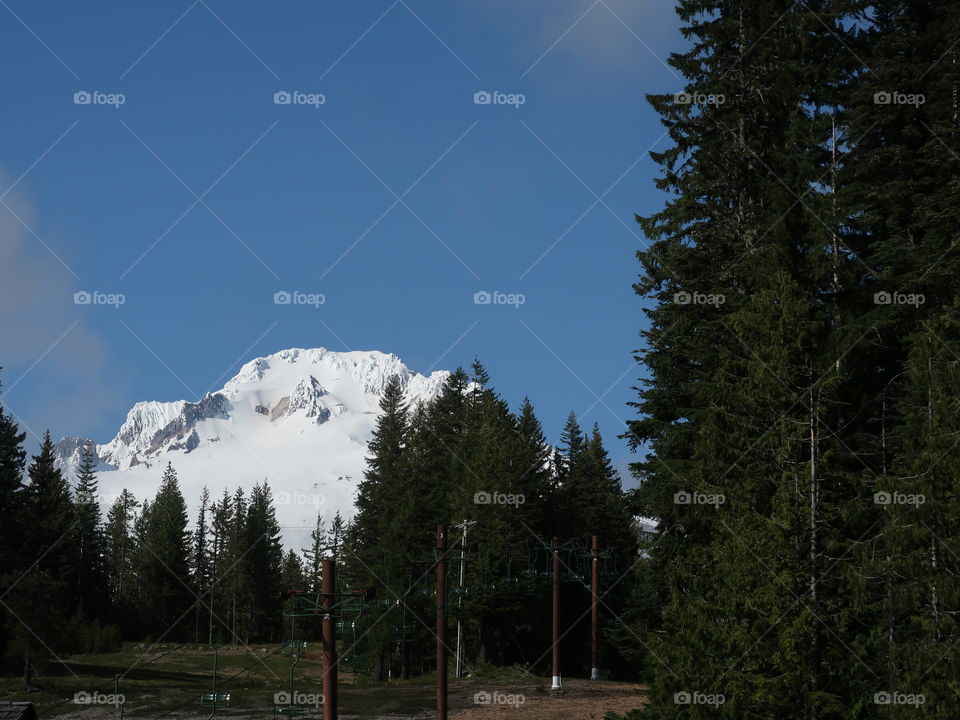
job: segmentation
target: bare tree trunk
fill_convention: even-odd
[[[936,539],[931,539],[931,561],[934,577],[931,589],[931,609],[933,617],[933,641],[936,643],[940,642],[941,636],[941,621],[938,600],[936,578],[936,574],[938,567],[938,561]]]
[[[811,362],[809,378],[811,382],[809,390],[809,463],[810,467],[809,484],[809,589],[812,613],[816,616],[818,603],[818,574],[818,498],[816,414],[814,408],[813,375]],[[810,662],[809,691],[815,694],[819,688],[819,633],[816,623],[811,623],[809,640]],[[817,720],[818,716],[816,705],[808,699],[809,715],[810,720]]]

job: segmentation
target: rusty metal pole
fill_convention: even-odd
[[[323,598],[324,614],[322,620],[322,680],[323,702],[323,720],[338,720],[337,701],[337,664],[336,631],[335,621],[332,613],[335,600],[335,559],[324,558],[322,562],[322,573],[321,590]]]
[[[592,628],[591,665],[591,680],[599,680],[599,583],[599,537],[593,534],[592,539],[591,580],[591,620]]]
[[[557,691],[562,690],[560,671],[559,640],[560,612],[560,575],[559,542],[557,538],[553,538],[552,545],[552,672],[551,691]]]
[[[436,573],[436,635],[437,639],[436,650],[436,696],[437,720],[447,720],[448,716],[447,706],[448,694],[447,661],[447,621],[445,604],[446,600],[447,572],[446,558],[447,548],[447,525],[437,525],[436,538],[437,566]]]

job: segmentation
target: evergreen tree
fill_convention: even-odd
[[[956,301],[910,337],[910,351],[906,361],[904,394],[898,405],[904,423],[893,439],[895,451],[890,473],[882,477],[873,504],[882,515],[882,536],[873,542],[870,551],[883,550],[863,567],[871,581],[860,595],[873,601],[869,606],[872,631],[862,644],[880,676],[864,680],[865,690],[922,695],[924,717],[948,718],[956,709],[954,685],[960,675],[960,662],[947,648],[960,641],[960,632],[953,609],[960,598],[960,498],[954,490],[959,464],[954,448],[960,427],[960,372],[956,354],[960,349],[960,301]]]
[[[636,544],[634,519],[622,487],[619,474],[613,467],[599,431],[599,426],[595,423],[589,437],[585,442],[583,453],[584,475],[587,479],[577,503],[582,510],[579,521],[583,525],[570,534],[600,535],[607,547],[616,546],[621,559],[621,566],[629,566],[636,557]]]
[[[26,452],[23,446],[26,436],[19,428],[14,419],[0,405],[0,579],[15,572],[21,565],[22,545],[22,536],[18,531],[20,515],[23,510],[24,494],[23,477],[26,461]]]
[[[373,657],[372,675],[381,680],[388,671],[392,622],[382,617],[384,613],[394,612],[397,598],[404,597],[411,548],[393,532],[395,528],[401,528],[412,515],[414,500],[409,493],[410,481],[409,459],[407,453],[410,441],[408,412],[401,379],[396,376],[389,378],[380,401],[380,412],[368,449],[367,467],[359,484],[356,502],[357,513],[346,542],[345,571],[358,586],[374,594],[379,599],[359,621],[366,651]],[[326,550],[327,536],[322,520],[318,515],[317,526],[312,536],[313,546],[306,554],[308,580],[315,591],[321,579],[320,564]]]
[[[213,506],[211,527],[212,531],[210,554],[211,579],[209,597],[209,627],[213,628],[215,624],[215,615],[225,619],[231,609],[230,598],[230,584],[234,567],[230,552],[230,540],[234,519],[233,498],[225,487],[220,500]],[[217,621],[217,634],[219,638],[222,629]]]
[[[209,529],[207,519],[207,515],[210,504],[210,496],[209,491],[205,485],[202,489],[196,529],[193,534],[193,545],[191,555],[191,571],[194,589],[201,602],[197,602],[195,620],[197,640],[199,643],[200,623],[200,612],[203,604],[211,604],[208,595],[210,589],[212,570],[208,542]]]
[[[341,512],[337,510],[332,521],[326,537],[326,544],[328,556],[336,560],[340,558],[346,532],[346,523],[343,518]]]
[[[640,480],[639,511],[661,523],[659,537],[649,548],[642,579],[660,582],[661,611],[644,636],[656,677],[652,694],[653,711],[667,718],[685,716],[691,709],[673,702],[677,691],[725,694],[718,717],[833,717],[852,694],[846,678],[834,670],[844,662],[844,645],[824,640],[841,634],[849,620],[836,577],[844,573],[842,510],[851,504],[848,488],[857,475],[850,441],[860,428],[842,401],[857,367],[843,363],[845,292],[856,284],[859,264],[844,246],[831,178],[837,175],[836,107],[852,62],[842,42],[849,29],[837,19],[837,2],[805,3],[686,0],[677,8],[692,46],[669,60],[688,79],[687,97],[650,96],[674,144],[653,158],[663,167],[657,186],[673,195],[662,211],[638,220],[653,245],[638,254],[643,270],[635,291],[653,302],[641,360],[649,370],[635,405],[643,417],[630,425],[630,441],[648,454],[633,467]]]
[[[78,562],[76,595],[78,599],[78,611],[83,616],[99,619],[106,619],[108,615],[108,598],[105,559],[105,541],[100,508],[96,472],[98,459],[92,443],[87,442],[81,447],[80,463],[78,467],[74,509],[76,524],[73,540]]]
[[[131,601],[137,610],[133,615],[136,619],[135,628],[141,638],[150,632],[150,624],[147,619],[152,618],[154,597],[151,591],[151,584],[150,569],[152,565],[152,555],[147,544],[151,511],[151,502],[145,498],[134,518],[132,535],[134,542],[134,546],[131,558],[132,576],[135,582],[131,594]]]
[[[115,608],[121,609],[128,605],[135,585],[133,574],[134,547],[133,524],[136,517],[136,511],[140,506],[135,497],[129,490],[124,487],[109,509],[104,532],[105,540],[105,562],[111,605]]]
[[[411,463],[409,474],[410,494],[418,498],[416,506],[410,509],[414,514],[409,523],[422,528],[447,520],[446,509],[450,507],[452,489],[468,487],[476,483],[464,458],[473,451],[465,446],[465,438],[472,406],[468,396],[469,378],[461,367],[448,376],[439,394],[424,410],[422,421],[412,425],[414,433],[409,442],[416,450],[408,455]]]
[[[357,520],[354,526],[357,547],[364,561],[369,563],[376,559],[372,556],[363,554],[382,540],[385,524],[388,520],[391,509],[396,509],[394,502],[403,481],[403,456],[408,440],[408,409],[404,401],[404,390],[399,376],[393,376],[388,380],[380,401],[380,412],[368,449],[368,457],[364,477],[359,483],[356,501]],[[315,554],[307,557],[311,564],[312,577],[316,577],[316,565],[318,561]],[[320,517],[316,532],[320,532]]]
[[[26,568],[23,538],[18,529],[24,517],[25,492],[23,482],[26,454],[23,445],[26,435],[20,431],[14,419],[0,405],[0,590],[0,596],[5,596],[12,583],[16,582]],[[4,621],[0,622],[0,658],[14,656],[18,651],[7,646],[13,629],[11,625],[16,622],[7,612]]]
[[[839,176],[839,206],[847,221],[846,241],[863,261],[862,276],[852,291],[849,334],[868,339],[855,345],[849,359],[863,369],[848,403],[855,403],[863,420],[855,448],[863,469],[855,525],[844,548],[854,560],[847,574],[856,611],[851,613],[860,632],[848,642],[873,672],[860,665],[852,675],[862,697],[878,691],[923,694],[925,717],[950,717],[956,700],[945,689],[955,682],[956,668],[942,650],[955,633],[945,607],[953,603],[957,590],[953,565],[956,533],[953,494],[945,491],[956,465],[945,444],[950,433],[950,355],[956,351],[955,315],[956,277],[960,262],[956,244],[958,173],[960,168],[957,102],[960,70],[955,39],[960,26],[958,7],[948,3],[878,1],[852,4],[858,30],[851,46],[869,69],[850,78],[848,103],[841,116],[852,142]],[[921,494],[928,500],[922,505],[873,502],[877,491],[895,497]],[[883,717],[894,717],[898,708],[881,708]]]
[[[525,526],[529,535],[542,538],[551,536],[552,519],[548,509],[552,505],[553,477],[551,466],[551,453],[540,422],[529,399],[525,397],[516,420],[516,436],[512,448],[511,467],[516,478],[511,489],[524,497],[524,502],[517,507],[517,522]]]
[[[27,548],[37,557],[37,569],[49,572],[54,578],[65,583],[70,587],[76,576],[76,554],[70,538],[78,523],[68,484],[57,465],[54,446],[48,430],[44,436],[38,455],[33,456],[33,462],[28,468],[29,483],[26,496],[26,509],[28,514],[21,526],[28,540]]]
[[[250,612],[249,638],[275,642],[281,629],[283,552],[280,537],[280,528],[275,516],[275,510],[269,485],[265,482],[254,486],[247,509],[247,517],[244,530],[246,534],[244,566],[248,573],[246,584],[249,592]]]
[[[552,501],[556,510],[549,533],[550,537],[557,536],[567,537],[571,534],[568,523],[581,512],[578,496],[584,493],[584,488],[589,487],[590,481],[586,474],[585,438],[575,414],[571,410],[561,431],[559,445],[554,456],[556,465],[556,486]],[[578,526],[573,534],[579,535],[583,528]]]
[[[227,624],[227,630],[234,644],[244,644],[248,641],[251,625],[251,594],[249,581],[251,574],[249,560],[247,553],[249,548],[247,527],[248,511],[247,499],[242,488],[238,488],[234,493],[232,499],[232,514],[227,532],[223,555],[224,573],[219,580],[224,591],[222,595],[225,612],[220,615]]]
[[[524,526],[522,508],[527,505],[518,484],[527,468],[514,461],[514,448],[517,441],[517,418],[511,413],[508,405],[490,384],[490,376],[478,359],[472,364],[471,391],[468,396],[461,445],[448,451],[461,467],[462,479],[452,486],[450,497],[453,518],[475,522],[469,533],[470,544],[479,548],[465,568],[465,586],[486,590],[467,594],[463,605],[465,647],[464,654],[468,660],[501,664],[522,660],[517,655],[515,637],[530,627],[530,607],[516,594],[516,584],[508,583],[507,578],[517,578],[519,557],[526,546],[537,541],[530,528]]]
[[[304,589],[305,579],[304,565],[299,555],[292,550],[288,550],[284,558],[281,576],[282,576],[282,586],[284,590],[290,590],[295,589],[300,590]]]
[[[68,641],[65,631],[75,606],[72,590],[75,586],[76,556],[70,538],[76,527],[76,519],[68,485],[56,465],[53,443],[48,432],[44,436],[39,453],[27,469],[29,481],[24,494],[23,510],[16,526],[24,535],[24,568],[30,570],[7,588],[4,603],[15,623],[8,623],[9,643],[7,650],[8,658],[18,654],[22,663],[24,688],[32,687],[34,667],[58,649],[64,652]]]
[[[327,535],[322,513],[318,513],[315,528],[311,532],[311,547],[303,550],[306,561],[305,572],[306,588],[313,592],[319,592],[321,588],[321,571],[322,561],[325,555],[325,550]]]
[[[193,577],[198,593],[203,594],[209,586],[210,578],[210,559],[208,545],[209,529],[207,519],[207,515],[210,508],[210,496],[209,491],[205,485],[201,492],[200,505],[196,527],[193,537],[193,545],[191,567]]]
[[[150,625],[159,630],[159,637],[184,638],[188,632],[185,618],[191,607],[194,597],[189,585],[190,571],[190,537],[186,504],[180,491],[176,471],[168,462],[156,498],[143,513],[146,517],[140,540],[142,567],[141,592],[149,593]]]

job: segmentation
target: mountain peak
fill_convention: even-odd
[[[132,406],[113,440],[95,447],[101,463],[100,489],[108,497],[126,487],[141,499],[155,494],[163,468],[169,460],[177,470],[183,491],[192,511],[205,484],[215,496],[224,487],[249,489],[266,476],[277,496],[323,498],[326,508],[278,507],[282,525],[312,527],[318,510],[331,515],[337,510],[352,515],[353,491],[365,467],[366,448],[379,413],[379,400],[390,378],[399,377],[410,405],[436,397],[449,373],[437,370],[426,377],[408,369],[396,355],[375,351],[333,351],[322,348],[290,348],[247,361],[221,389],[195,401],[141,401]],[[60,463],[73,481],[81,440],[75,438],[61,441]],[[348,483],[336,479],[348,476],[355,479]]]

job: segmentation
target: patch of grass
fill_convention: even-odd
[[[167,718],[204,718],[210,711],[198,705],[200,694],[211,689],[214,652],[207,646],[163,644],[154,647],[129,642],[116,652],[68,656],[62,664],[54,663],[41,670],[37,683],[40,692],[24,693],[17,677],[0,678],[0,699],[33,702],[41,718],[64,716],[96,720],[113,715],[113,708],[73,704],[74,694],[81,691],[113,694],[115,675],[121,675],[118,691],[126,697],[125,716],[149,720],[165,714]],[[279,654],[278,644],[246,647],[223,647],[219,652],[218,691],[232,694],[230,708],[216,711],[218,718],[267,717],[272,709],[274,693],[287,690],[293,658]],[[433,711],[435,675],[431,673],[402,681],[377,682],[363,676],[342,675],[338,690],[341,714],[370,718],[386,715],[414,716]],[[473,694],[479,690],[546,695],[546,679],[529,674],[525,669],[481,665],[472,677],[456,680],[450,672],[449,698],[451,711],[473,706]],[[294,690],[306,693],[321,693],[321,661],[319,646],[310,646],[294,669]]]

